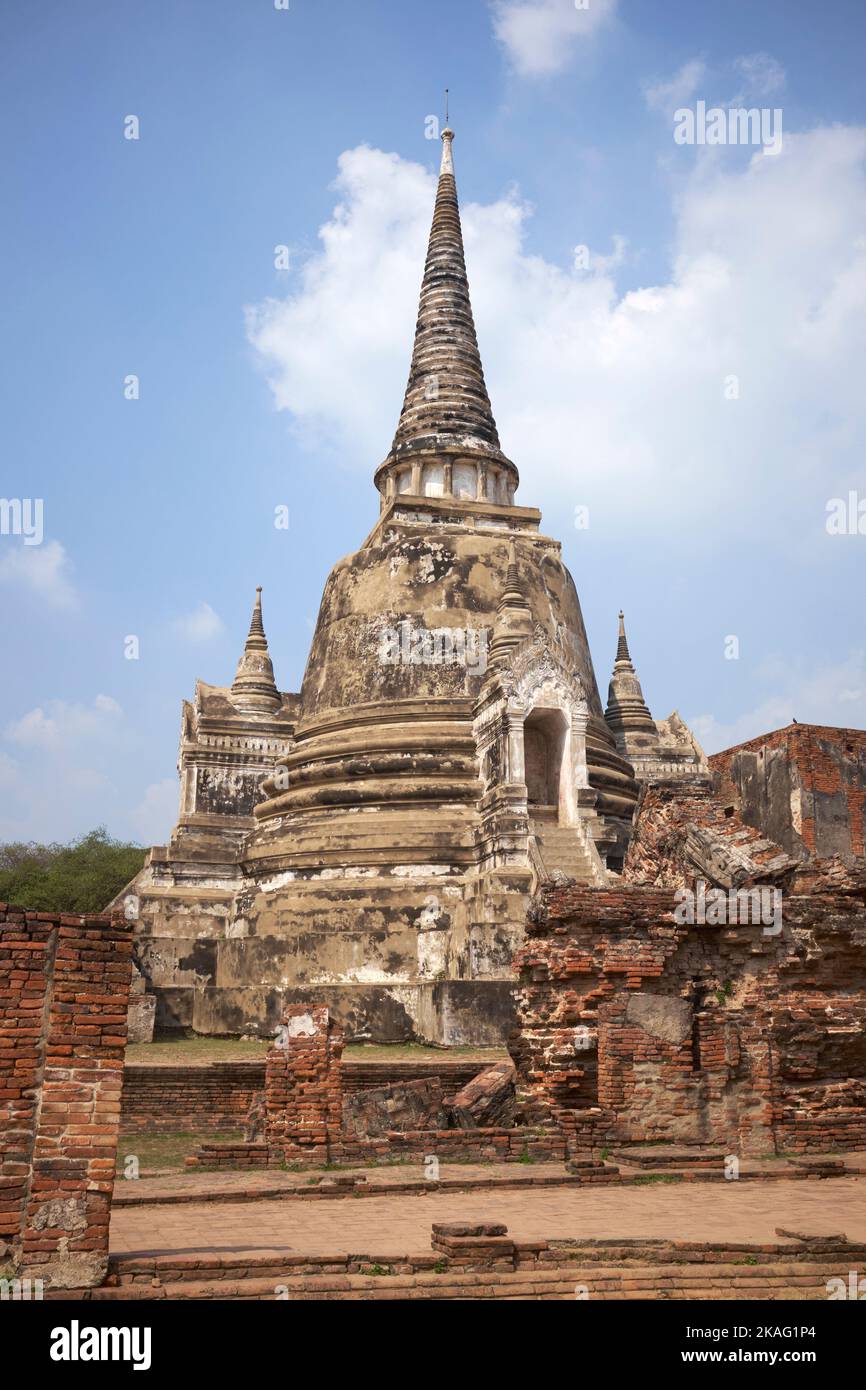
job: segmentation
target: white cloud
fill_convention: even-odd
[[[131,811],[129,819],[142,843],[149,845],[166,843],[171,830],[177,820],[179,797],[179,786],[177,777],[164,779],[147,787],[140,803]]]
[[[122,708],[112,697],[100,694],[95,699],[92,706],[69,704],[61,700],[53,700],[33,709],[7,727],[4,735],[15,743],[25,747],[47,749],[84,740],[98,739],[115,730],[122,715]]]
[[[594,34],[608,22],[615,13],[617,0],[588,0],[584,7],[577,8],[576,0],[491,0],[494,34],[504,48],[511,64],[520,76],[533,78],[552,75],[565,69],[571,61],[576,44]]]
[[[703,59],[696,57],[684,63],[672,77],[644,84],[644,98],[649,109],[670,115],[697,97],[725,108],[777,99],[786,82],[786,72],[777,60],[766,52],[738,56],[733,62],[710,69]],[[735,82],[738,86],[733,94],[724,94],[721,88]]]
[[[197,607],[188,614],[181,616],[174,620],[172,626],[175,633],[186,640],[195,643],[209,642],[223,632],[224,628],[222,620],[207,602],[202,601]]]
[[[786,73],[781,64],[769,54],[762,52],[739,56],[734,62],[734,69],[743,85],[743,91],[730,103],[735,105],[739,101],[775,97],[785,87]]]
[[[792,669],[787,661],[770,663],[756,675],[759,682],[776,683],[778,689],[763,696],[754,707],[727,723],[709,713],[686,718],[707,753],[717,752],[789,724],[795,719],[800,723],[859,728],[866,727],[866,651],[854,651],[844,662],[812,671]]]
[[[644,89],[644,94],[647,105],[650,109],[669,113],[681,106],[692,98],[705,77],[706,67],[701,59],[693,59],[684,64],[671,79],[647,85]]]
[[[861,368],[866,348],[866,130],[840,126],[787,136],[781,154],[752,156],[707,150],[700,160],[684,149],[675,201],[671,272],[665,280],[620,295],[608,273],[584,274],[534,255],[528,245],[531,212],[512,194],[490,205],[465,204],[463,220],[469,273],[482,356],[502,444],[528,481],[517,497],[529,506],[544,496],[570,506],[600,496],[618,526],[679,528],[684,548],[703,544],[701,526],[722,507],[742,544],[751,535],[795,535],[824,543],[824,501],[862,483],[866,404]],[[344,460],[370,471],[384,455],[395,426],[407,370],[435,184],[423,168],[363,146],[339,157],[339,205],[320,233],[321,248],[304,266],[297,291],[248,312],[248,332],[266,367],[276,403],[309,445],[334,447]],[[733,376],[739,398],[725,398]]]
[[[0,582],[25,587],[41,598],[50,606],[60,609],[70,609],[77,605],[77,597],[69,573],[70,565],[65,549],[58,541],[51,541],[37,546],[21,544],[8,549],[10,542],[4,539],[0,553]]]

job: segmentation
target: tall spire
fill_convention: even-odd
[[[644,699],[643,692],[630,656],[625,630],[624,613],[620,611],[617,649],[613,673],[610,682],[605,720],[615,736],[620,752],[629,747],[633,736],[638,736],[640,744],[645,744],[648,739],[657,740],[658,730]]]
[[[441,132],[443,147],[436,199],[424,271],[409,377],[396,433],[385,465],[411,463],[422,454],[442,461],[449,456],[490,460],[509,477],[512,494],[518,480],[515,467],[501,452],[498,434],[485,383],[470,300],[452,155],[453,132],[447,125]]]
[[[258,585],[248,635],[231,690],[233,702],[240,709],[272,711],[280,707],[281,699],[275,683],[272,663],[270,657],[262,617],[261,597],[262,589]]]
[[[619,627],[618,642],[616,654],[616,663],[627,662],[631,668],[633,670],[625,632],[624,617],[624,613],[620,609],[619,616]]]

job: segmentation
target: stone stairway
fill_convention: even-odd
[[[533,809],[530,816],[530,832],[536,836],[540,857],[547,875],[559,871],[583,883],[595,882],[590,857],[580,833],[574,826],[559,826],[555,811],[547,812]]]

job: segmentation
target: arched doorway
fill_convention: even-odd
[[[560,808],[565,802],[565,792],[562,781],[567,724],[564,714],[560,709],[536,708],[524,720],[524,762],[528,807],[531,815],[547,812],[559,818]]]

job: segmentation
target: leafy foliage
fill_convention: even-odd
[[[102,825],[67,845],[26,843],[20,842],[0,845],[0,900],[35,910],[81,913],[101,912],[143,866],[146,851],[141,846],[112,839]]]

